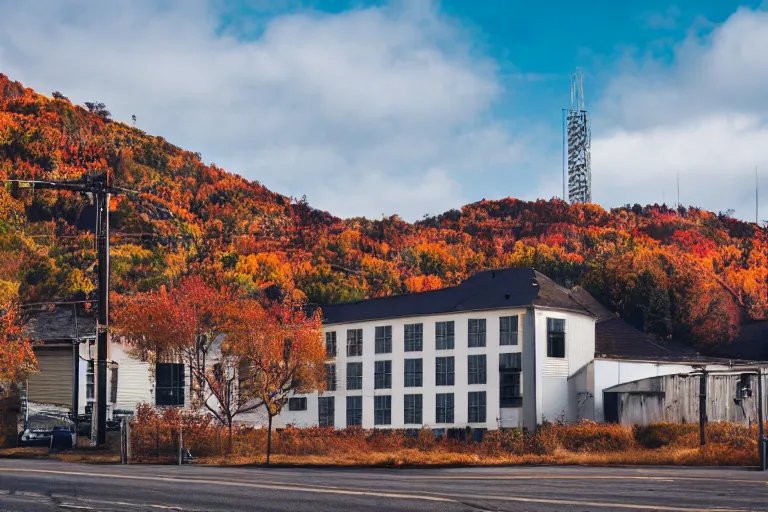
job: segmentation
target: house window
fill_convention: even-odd
[[[737,387],[736,398],[739,399],[747,398],[752,396],[751,381],[751,374],[741,374],[738,382]]]
[[[223,368],[221,363],[215,363],[213,366],[213,378],[215,383],[221,384],[223,381],[224,377],[224,373]]]
[[[440,393],[436,395],[436,423],[454,423],[454,393]]]
[[[336,364],[326,364],[325,367],[326,391],[336,391],[337,382],[336,371]]]
[[[184,406],[184,384],[185,378],[184,373],[185,365],[173,363],[157,363],[156,368],[156,406]]]
[[[404,364],[405,362],[404,370],[405,378],[404,387],[422,387],[423,378],[423,361],[420,357],[419,359],[405,359]]]
[[[347,382],[346,389],[351,390],[357,390],[362,389],[362,381],[363,363],[347,363]]]
[[[454,361],[454,357],[436,357],[436,385],[441,386],[451,386],[455,384],[455,375],[454,370],[455,366]]]
[[[296,397],[289,399],[288,407],[289,411],[303,411],[307,410],[307,397]]]
[[[468,319],[468,347],[486,347],[486,319]]]
[[[404,397],[404,424],[422,424],[422,394],[406,394]]]
[[[507,316],[505,317],[500,317],[500,345],[518,345],[518,316]]]
[[[243,359],[239,362],[237,371],[238,385],[239,389],[245,390],[249,388],[253,383],[254,379],[254,372],[253,368],[249,363],[249,362]]]
[[[499,367],[500,371],[508,370],[513,371],[522,371],[521,353],[503,353],[499,355]]]
[[[375,354],[392,353],[392,326],[379,326],[375,328]]]
[[[521,373],[518,371],[506,371],[500,371],[500,407],[507,408],[522,407],[521,380]]]
[[[318,423],[320,427],[335,427],[335,397],[318,397]]]
[[[118,379],[118,367],[115,365],[111,370],[111,378],[110,393],[111,403],[117,403]]]
[[[337,353],[337,339],[335,331],[325,332],[326,358],[332,358],[336,357]]]
[[[520,372],[503,371],[499,375],[499,407],[522,407],[523,403],[523,396],[520,390]]]
[[[556,358],[565,358],[565,320],[563,319],[547,318],[547,357]]]
[[[500,407],[505,408],[518,407],[522,407],[521,379],[522,363],[521,353],[502,353],[499,358],[500,384]]]
[[[346,412],[347,426],[362,426],[362,396],[348,396],[346,404],[347,408]]]
[[[347,357],[363,356],[363,333],[362,329],[351,329],[347,331]]]
[[[86,396],[87,400],[94,400],[95,389],[94,384],[94,360],[87,360],[86,377]]]
[[[472,355],[468,356],[468,384],[486,384],[486,354],[481,355]]]
[[[392,371],[391,373],[392,362],[390,359],[385,361],[376,361],[375,364],[375,380],[374,378],[375,389],[391,389],[392,385]]]
[[[391,425],[391,396],[374,396],[374,425]]]
[[[470,423],[484,423],[486,420],[486,391],[480,391],[478,392],[468,392],[468,417]]]
[[[423,351],[423,324],[419,323],[417,324],[408,324],[404,326],[404,351],[408,352],[411,351]]]
[[[436,350],[450,350],[454,349],[454,321],[443,321],[435,323],[436,331]]]

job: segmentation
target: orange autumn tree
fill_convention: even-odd
[[[0,304],[0,399],[8,394],[12,386],[24,380],[28,376],[37,371],[37,361],[33,352],[31,342],[23,336],[17,305],[10,302]]]
[[[236,416],[252,411],[261,405],[252,400],[246,389],[238,390],[237,381],[241,357],[233,348],[233,343],[227,339],[227,327],[233,324],[232,316],[239,314],[232,304],[236,301],[232,291],[219,289],[204,281],[198,274],[181,279],[176,287],[168,290],[164,286],[158,291],[137,294],[121,301],[115,309],[115,331],[133,350],[134,354],[144,360],[167,361],[182,361],[188,365],[192,378],[192,407],[206,409],[223,425],[228,427],[231,447],[233,421]]]
[[[293,393],[304,393],[325,389],[325,348],[322,336],[320,311],[309,317],[300,307],[285,303],[276,303],[265,308],[254,300],[242,301],[239,307],[238,322],[233,324],[230,334],[232,350],[240,356],[249,374],[248,380],[252,395],[257,403],[265,407],[268,419],[267,465],[270,461],[273,418],[279,414]]]

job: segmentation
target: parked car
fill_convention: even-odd
[[[49,447],[50,445],[53,429],[46,427],[38,427],[36,428],[28,428],[19,434],[18,447]]]
[[[60,448],[66,446],[68,450],[75,445],[76,440],[76,436],[73,423],[59,419],[42,419],[38,417],[28,423],[27,427],[19,434],[18,447],[45,447],[52,448],[52,441]],[[63,440],[66,436],[70,440]]]

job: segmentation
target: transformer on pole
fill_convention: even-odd
[[[583,78],[581,70],[577,70],[571,77],[571,107],[567,111],[566,122],[567,142],[568,196],[571,203],[592,203],[591,178],[591,129],[584,101]]]

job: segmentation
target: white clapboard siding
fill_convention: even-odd
[[[143,402],[152,403],[152,383],[150,379],[150,368],[149,363],[134,359],[124,352],[120,344],[112,344],[110,351],[111,360],[118,364],[117,394],[117,400],[114,406],[115,409],[135,411],[138,404]]]
[[[37,347],[34,351],[38,361],[39,372],[28,378],[28,401],[45,404],[50,404],[71,407],[72,403],[73,370],[72,349],[67,347],[61,348]]]

